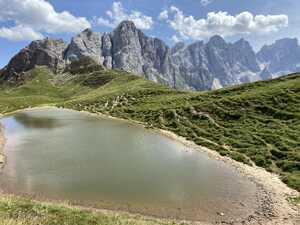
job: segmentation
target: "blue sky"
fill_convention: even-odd
[[[117,1],[99,0],[0,0],[0,67],[6,65],[9,59],[32,40],[48,36],[62,39],[69,41],[71,37],[85,28],[90,27],[96,31],[110,31],[123,19],[133,20],[139,28],[149,35],[157,37],[172,45],[177,41],[183,41],[188,43],[199,40],[206,40],[211,36],[217,34],[221,35],[228,41],[234,41],[242,37],[249,41],[256,50],[266,43],[271,43],[277,39],[287,37],[295,37],[300,38],[300,0],[198,0],[121,0]]]

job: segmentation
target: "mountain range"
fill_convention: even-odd
[[[25,76],[25,72],[32,69],[37,65],[44,65],[57,74],[62,74],[71,63],[86,57],[92,59],[98,64],[109,69],[119,69],[143,76],[148,79],[177,89],[204,90],[215,89],[238,84],[274,78],[284,74],[300,71],[300,47],[297,39],[286,38],[277,41],[273,44],[263,46],[259,52],[255,52],[247,40],[242,39],[233,43],[228,43],[220,36],[212,36],[208,42],[198,41],[189,45],[178,43],[170,49],[161,39],[149,37],[136,27],[132,21],[123,21],[113,32],[103,33],[94,32],[90,29],[85,30],[73,38],[69,44],[60,39],[52,39],[48,38],[34,41],[14,56],[7,65],[0,72],[0,81],[6,81],[13,82]]]

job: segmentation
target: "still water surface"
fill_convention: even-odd
[[[0,187],[8,192],[20,194],[27,194],[44,198],[66,200],[76,203],[111,209],[117,209],[143,213],[156,216],[173,217],[183,219],[200,219],[204,220],[219,212],[223,212],[229,215],[235,214],[239,216],[252,212],[246,212],[247,205],[255,204],[256,186],[238,173],[230,166],[210,158],[204,153],[192,150],[184,145],[152,131],[147,130],[140,126],[121,121],[95,117],[88,114],[74,111],[54,109],[38,109],[28,110],[3,118],[0,122],[4,124],[7,141],[5,152],[7,156],[7,163],[0,176]]]

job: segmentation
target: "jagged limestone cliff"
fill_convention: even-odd
[[[295,40],[281,40],[270,46],[266,46],[256,55],[249,43],[244,38],[234,43],[227,43],[221,36],[214,36],[206,43],[199,41],[189,45],[180,42],[170,49],[162,40],[146,36],[141,30],[137,29],[133,22],[123,21],[116,29],[109,33],[102,33],[94,32],[90,29],[85,30],[73,38],[70,45],[61,40],[47,39],[35,41],[19,52],[0,73],[0,80],[14,81],[22,78],[23,73],[33,68],[37,65],[47,65],[53,72],[60,73],[71,63],[85,57],[89,57],[99,64],[109,69],[119,69],[143,76],[148,79],[175,88],[181,89],[204,90],[213,89],[270,78],[274,75],[296,71],[300,70],[300,48]],[[289,58],[286,62],[283,58]]]

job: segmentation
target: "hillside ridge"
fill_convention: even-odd
[[[144,79],[121,70],[111,70],[90,66],[86,72],[81,68],[74,74],[67,72],[59,76],[52,73],[45,67],[38,67],[26,74],[27,79],[16,85],[2,84],[0,94],[0,113],[5,113],[24,108],[45,105],[49,105],[104,114],[126,119],[130,119],[144,123],[149,127],[154,127],[171,131],[194,142],[199,145],[207,147],[233,159],[249,164],[254,164],[281,175],[282,180],[295,189],[300,190],[300,151],[299,147],[300,139],[300,74],[293,74],[272,80],[258,82],[206,92],[195,92],[177,91]]]

